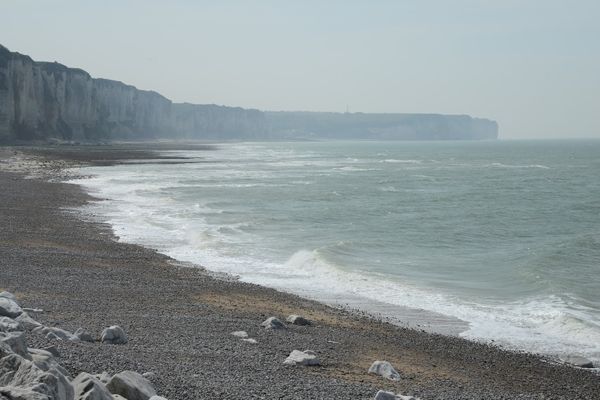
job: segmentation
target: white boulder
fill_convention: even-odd
[[[13,294],[7,291],[3,291],[1,292],[0,293],[0,297],[9,299],[15,302],[17,301],[16,296]]]
[[[22,325],[17,321],[12,319],[13,318],[6,317],[2,316],[4,317],[0,317],[0,332],[4,332],[23,331],[24,329]]]
[[[310,325],[313,323],[309,320],[301,316],[293,314],[287,317],[286,321],[289,323],[296,325],[305,326]]]
[[[309,350],[304,351],[293,350],[283,363],[289,365],[317,366],[320,365],[320,362],[316,356],[315,353]]]
[[[109,390],[105,387],[103,383],[94,376],[84,372],[78,375],[71,383],[74,389],[74,400],[113,400],[113,397]]]
[[[272,330],[281,329],[285,329],[285,326],[278,318],[274,317],[270,317],[261,324],[261,326],[265,327],[265,329],[274,329]]]
[[[0,316],[5,316],[13,319],[21,315],[23,311],[19,305],[14,300],[7,297],[0,297]]]
[[[123,329],[119,325],[115,325],[104,329],[101,335],[101,342],[111,344],[125,344],[129,341],[127,335]]]
[[[13,353],[17,354],[22,357],[31,360],[31,356],[27,350],[27,344],[26,337],[24,332],[0,332],[0,341],[6,345],[11,349]]]
[[[27,312],[24,312],[16,318],[15,321],[19,322],[23,327],[25,329],[29,331],[31,331],[35,329],[35,328],[42,327],[42,324],[34,320]]]
[[[248,333],[245,331],[236,331],[231,333],[231,335],[232,335],[239,338],[246,338],[248,337]]]
[[[80,328],[75,331],[74,336],[78,338],[80,341],[89,342],[94,342],[94,339],[91,334],[82,328]]]
[[[157,394],[150,382],[139,373],[131,371],[124,371],[113,376],[109,381],[106,386],[111,393],[120,395],[129,400],[148,400]]]
[[[381,390],[379,391],[378,391],[374,398],[374,400],[419,400],[419,399],[412,396],[406,396],[399,394],[395,394],[391,392]]]
[[[393,367],[389,362],[385,361],[378,361],[380,360],[374,362],[369,369],[368,372],[372,374],[376,374],[381,376],[390,380],[394,380],[395,381],[400,380],[400,375]]]
[[[55,369],[44,371],[39,368],[32,362],[16,354],[13,354],[0,359],[0,387],[11,387],[22,388],[23,396],[27,395],[32,399],[65,400],[73,400],[73,388],[65,376]],[[17,399],[26,399],[29,397],[9,397]]]

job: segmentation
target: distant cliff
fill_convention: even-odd
[[[0,142],[44,141],[51,139],[86,141],[102,141],[112,139],[131,139],[172,138],[225,140],[232,139],[268,139],[272,140],[325,138],[330,139],[400,139],[404,140],[453,139],[495,139],[498,129],[496,122],[464,116],[451,116],[423,114],[388,114],[285,112],[263,112],[258,110],[212,105],[177,104],[153,91],[141,90],[117,81],[92,78],[86,71],[67,67],[59,63],[37,62],[26,56],[9,50],[0,45]]]
[[[384,140],[465,140],[496,139],[498,135],[498,124],[492,120],[473,118],[466,115],[412,114],[327,113],[323,112],[266,112],[267,121],[271,130],[280,138],[288,137],[293,138],[362,139],[366,138]]]

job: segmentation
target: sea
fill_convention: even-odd
[[[570,354],[600,361],[600,140],[484,141],[407,142],[350,141],[221,143],[210,150],[162,151],[170,160],[137,160],[119,165],[81,168],[78,173],[87,177],[73,180],[99,199],[80,210],[84,215],[110,224],[120,241],[145,245],[183,262],[194,263],[214,272],[232,274],[243,280],[334,304],[355,306],[368,312],[377,311],[401,321],[407,310],[427,327],[432,315],[463,322],[455,334],[468,339],[492,343],[506,348],[555,356]]]

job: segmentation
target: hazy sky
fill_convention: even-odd
[[[498,120],[502,138],[555,137],[600,137],[600,0],[506,0],[284,1],[153,1],[102,0],[96,1],[0,0],[0,44],[39,60],[56,61],[86,70],[94,76],[120,80],[143,89],[152,89],[177,102],[211,103],[276,110],[344,111],[348,104],[351,111],[466,114]]]

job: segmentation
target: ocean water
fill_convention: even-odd
[[[556,141],[428,142],[342,142],[230,143],[218,145],[214,151],[170,151],[165,154],[192,157],[187,164],[136,163],[107,167],[88,167],[79,172],[91,177],[75,181],[103,200],[88,205],[84,212],[111,224],[120,240],[149,246],[180,260],[200,264],[211,270],[236,274],[243,280],[282,289],[318,299],[361,299],[365,309],[372,303],[388,304],[388,309],[411,307],[458,318],[469,324],[460,335],[474,340],[492,341],[505,347],[547,354],[577,354],[600,361],[600,141]]]

